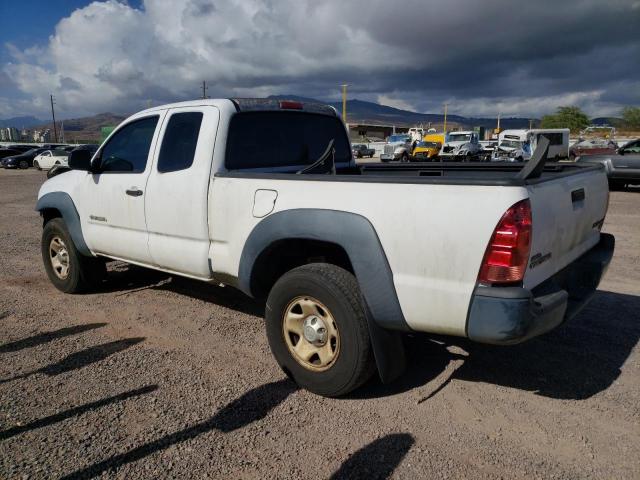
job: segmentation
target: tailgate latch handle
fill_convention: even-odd
[[[576,203],[584,200],[586,195],[585,192],[584,188],[580,188],[571,192],[572,203]]]

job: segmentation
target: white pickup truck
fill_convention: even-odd
[[[69,161],[71,169],[44,182],[35,207],[43,216],[42,255],[49,279],[61,292],[87,292],[105,277],[107,259],[116,259],[212,283],[233,286],[253,297],[266,299],[266,333],[276,361],[300,386],[322,395],[338,397],[358,387],[377,371],[385,383],[399,376],[406,365],[401,334],[414,331],[453,335],[491,344],[514,344],[551,330],[576,313],[595,290],[613,255],[614,237],[600,232],[608,206],[608,182],[602,167],[545,163],[545,140],[524,168],[514,164],[355,164],[344,125],[330,106],[264,99],[226,99],[185,102],[148,109],[125,120],[94,154],[74,152]]]

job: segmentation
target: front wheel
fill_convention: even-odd
[[[316,263],[302,266],[289,271],[276,282],[269,295],[266,308],[266,327],[269,344],[277,363],[300,386],[321,396],[334,397],[344,395],[359,387],[373,375],[375,367],[366,319],[356,279],[351,273],[335,265]]]
[[[34,164],[33,164],[36,169],[40,171],[41,170],[43,169],[40,166],[38,161],[34,161]]]
[[[400,161],[404,163],[408,162],[409,160],[407,153],[406,152],[402,154]]]
[[[100,283],[106,274],[106,265],[102,259],[84,256],[78,251],[63,219],[55,218],[45,224],[42,235],[41,244],[41,251],[46,273],[50,280],[57,289],[66,293],[77,293],[89,291]]]
[[[25,169],[29,168],[29,165],[27,161],[25,160],[21,160],[18,165],[20,169]]]

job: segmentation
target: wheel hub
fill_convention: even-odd
[[[64,242],[60,237],[56,236],[51,240],[49,248],[49,254],[52,267],[55,275],[62,280],[66,279],[69,273],[70,262],[67,248]]]
[[[318,347],[323,346],[327,340],[327,329],[323,321],[319,316],[311,315],[304,320],[303,325],[303,336],[308,342]]]

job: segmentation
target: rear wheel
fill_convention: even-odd
[[[267,301],[266,316],[267,337],[274,357],[283,370],[302,387],[316,394],[332,397],[343,395],[357,388],[370,378],[375,371],[375,367],[364,310],[361,303],[359,287],[354,276],[342,268],[329,264],[315,263],[296,268],[283,275],[272,288]]]
[[[106,265],[102,259],[84,256],[78,252],[72,240],[64,220],[60,218],[55,218],[46,223],[43,230],[41,244],[41,251],[46,272],[50,280],[56,288],[66,293],[78,293],[88,291],[97,286],[106,274]]]

